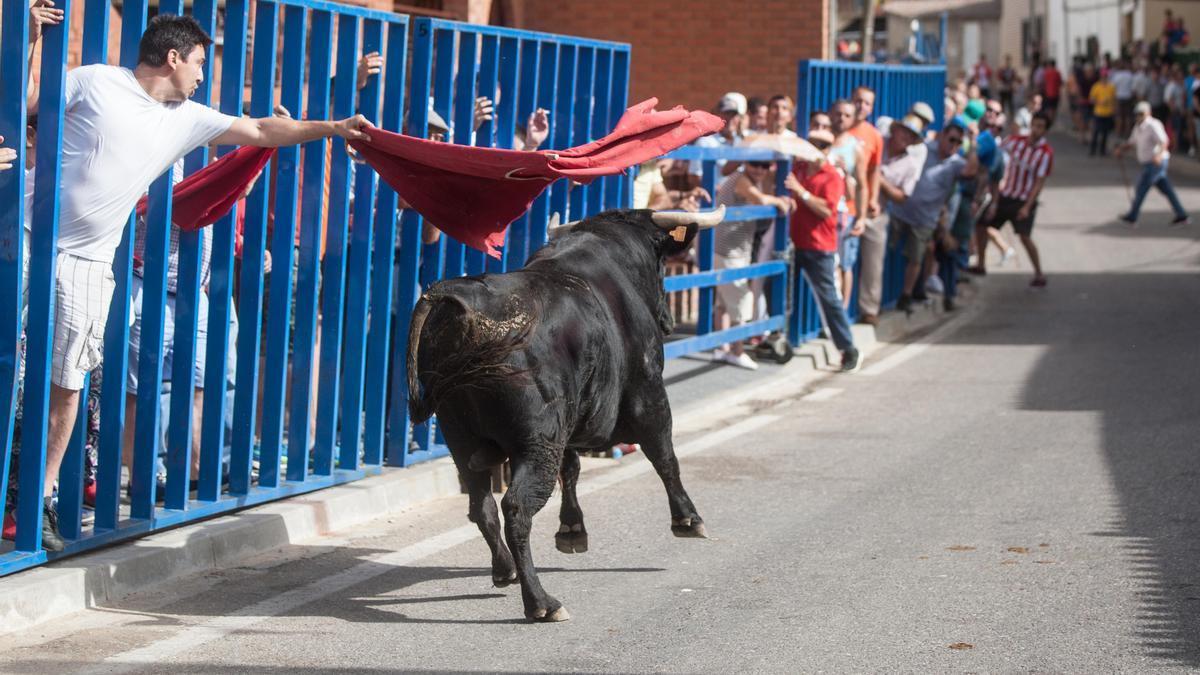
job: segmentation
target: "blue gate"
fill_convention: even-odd
[[[943,122],[943,103],[946,80],[946,66],[864,64],[835,61],[805,60],[799,63],[796,123],[798,132],[807,133],[809,117],[812,111],[827,110],[837,100],[850,98],[856,88],[862,86],[870,87],[877,94],[872,121],[882,116],[900,119],[918,100],[927,103],[934,112],[935,119],[930,128],[940,129]],[[797,274],[794,279],[793,290],[795,305],[790,318],[789,335],[794,344],[814,338],[821,332],[822,322],[819,308],[803,275]],[[904,258],[898,247],[889,247],[884,262],[882,301],[885,308],[894,307],[903,287]],[[851,319],[857,316],[857,301],[850,304]],[[855,269],[855,288],[850,291],[856,298],[859,273]]]
[[[398,196],[367,166],[353,163],[341,138],[281,149],[239,209],[200,233],[178,232],[178,284],[173,293],[167,287],[171,172],[154,182],[145,223],[131,219],[113,268],[117,285],[106,329],[98,440],[87,448],[87,386],[76,428],[59,473],[58,510],[66,551],[47,554],[40,541],[48,416],[63,95],[70,25],[45,32],[29,288],[24,387],[20,387],[23,207],[21,171],[0,172],[0,202],[17,205],[0,211],[0,496],[7,490],[15,430],[20,436],[16,543],[0,542],[0,575],[191,520],[362,478],[388,465],[405,465],[440,454],[427,425],[416,431],[417,450],[411,452],[403,369],[408,317],[422,286],[438,278],[520,267],[529,251],[544,243],[549,212],[577,218],[628,202],[629,179],[615,176],[572,188],[560,180],[512,229],[502,262],[496,263],[451,241],[421,246],[421,218],[408,210],[398,212]],[[628,45],[396,15],[316,0],[226,0],[221,53],[210,47],[205,81],[193,98],[236,116],[244,113],[243,85],[250,82],[249,115],[269,117],[277,100],[296,117],[337,120],[359,112],[383,129],[423,135],[431,108],[453,123],[453,142],[511,147],[515,125],[540,106],[551,111],[550,146],[567,147],[605,135],[627,106]],[[5,2],[0,20],[0,82],[26,81],[27,5]],[[109,1],[84,1],[83,63],[107,62]],[[21,86],[0,87],[0,132],[9,147],[23,148],[26,104]],[[119,63],[132,69],[150,11],[146,0],[124,3]],[[120,491],[129,367],[138,375],[128,501]],[[142,282],[141,349],[137,364],[128,362],[133,284]],[[356,92],[357,60],[369,51],[382,54],[384,72]],[[193,0],[191,13],[211,35],[218,34],[218,0]],[[477,94],[496,100],[496,119],[473,130],[472,111]],[[136,283],[132,242],[140,229],[145,235],[145,264]],[[185,159],[186,175],[207,164],[209,151],[201,148]],[[84,490],[88,451],[96,453],[94,492]],[[207,285],[201,284],[204,238],[212,243]],[[183,0],[160,0],[158,12],[182,13]],[[199,475],[191,475],[192,444],[199,434]],[[173,345],[173,369],[163,372],[164,341]],[[174,331],[164,330],[167,300],[174,307]],[[241,252],[236,254],[238,210],[244,217]],[[202,384],[192,382],[196,361],[207,365]],[[207,328],[207,352],[198,354],[197,332]],[[219,69],[219,93],[210,85]],[[199,325],[205,301],[209,319]]]

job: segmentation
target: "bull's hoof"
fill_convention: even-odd
[[[555,536],[556,547],[560,552],[569,554],[586,552],[588,549],[588,536],[582,524],[570,525],[562,524],[559,531]]]
[[[544,623],[566,621],[571,618],[566,608],[561,606],[552,611],[542,608],[537,609],[529,618],[536,622],[546,622]]]
[[[501,575],[493,574],[492,578],[494,587],[499,588],[504,588],[517,583],[518,579],[516,572],[514,571],[506,575],[500,574]]]
[[[698,518],[685,517],[673,519],[671,529],[672,533],[677,537],[686,538],[707,538],[707,534],[703,522]]]

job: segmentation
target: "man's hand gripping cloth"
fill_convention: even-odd
[[[244,146],[226,155],[182,180],[173,188],[172,221],[184,231],[196,230],[214,223],[229,212],[275,153],[275,149]],[[139,216],[145,216],[148,206],[148,196],[144,196],[137,204],[136,211]]]
[[[651,98],[626,110],[611,133],[597,141],[565,150],[530,152],[446,144],[371,128],[369,141],[349,141],[365,160],[406,202],[449,236],[499,259],[507,226],[526,211],[536,197],[554,181],[564,177],[586,184],[600,176],[620,174],[627,168],[656,157],[723,128],[723,119],[703,111],[688,111],[680,107],[665,111],[654,111],[658,99]]]

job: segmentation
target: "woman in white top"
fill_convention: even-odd
[[[718,186],[715,204],[729,206],[752,205],[773,205],[781,214],[787,214],[796,207],[792,198],[772,195],[765,187],[773,163],[764,161],[745,162],[738,171],[725,178]],[[756,225],[756,221],[746,221],[728,222],[716,230],[714,244],[715,269],[730,269],[750,266]],[[739,326],[753,317],[753,294],[749,280],[743,279],[731,283],[717,286],[717,295],[723,310],[718,321],[718,329]],[[714,350],[713,359],[751,370],[757,369],[757,363],[746,354],[741,341],[728,344],[724,349]]]

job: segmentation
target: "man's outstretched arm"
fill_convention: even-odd
[[[372,126],[361,114],[339,121],[302,121],[278,117],[258,118],[238,118],[228,130],[216,138],[213,143],[219,145],[250,145],[260,147],[280,147],[300,144],[310,141],[328,137],[339,136],[348,140],[370,140],[367,132]]]

